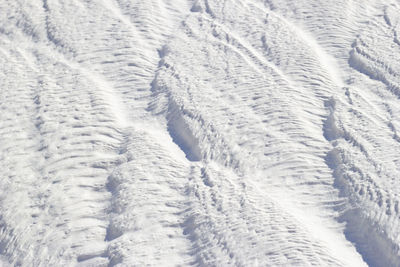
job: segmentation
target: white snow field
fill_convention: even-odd
[[[400,2],[395,0],[145,0],[1,0],[0,8],[0,266],[352,266],[400,266]]]

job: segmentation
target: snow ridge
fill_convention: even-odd
[[[341,1],[331,2],[287,0],[223,1],[206,0],[184,1],[159,0],[141,1],[132,0],[88,1],[8,0],[0,4],[0,170],[0,259],[3,266],[198,266],[400,266],[399,196],[400,148],[399,28],[399,4],[393,0]]]

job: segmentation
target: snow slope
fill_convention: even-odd
[[[400,266],[400,181],[400,77],[399,67],[400,35],[399,3],[393,0],[338,1],[260,0],[148,0],[104,0],[42,1],[5,0],[0,5],[0,259],[3,266],[361,266]]]

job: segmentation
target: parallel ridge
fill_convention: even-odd
[[[330,117],[328,104],[331,95],[341,86],[340,78],[329,65],[331,59],[317,43],[304,31],[273,12],[269,12],[267,20],[264,19],[266,9],[241,2],[226,1],[222,3],[199,1],[192,8],[193,14],[182,24],[185,34],[164,48],[169,51],[162,59],[162,66],[156,78],[156,103],[151,106],[157,112],[164,110],[168,120],[177,119],[168,115],[171,109],[180,111],[180,118],[191,131],[201,152],[201,161],[211,164],[216,161],[234,173],[225,174],[236,187],[247,186],[254,183],[270,197],[266,205],[275,206],[273,198],[285,195],[285,199],[279,199],[282,214],[291,214],[283,219],[288,226],[294,221],[302,223],[307,216],[316,221],[323,220],[325,226],[317,230],[322,232],[317,238],[307,237],[311,244],[315,244],[307,260],[299,254],[287,260],[284,255],[285,249],[296,250],[296,245],[286,241],[285,235],[277,230],[276,236],[283,248],[272,257],[255,253],[232,253],[230,264],[239,266],[247,261],[273,265],[312,262],[322,262],[327,265],[358,261],[362,265],[360,257],[345,239],[340,225],[331,218],[335,217],[335,209],[342,206],[333,185],[334,181],[331,170],[324,160],[331,147],[323,134],[324,122]],[[213,239],[226,238],[216,214],[206,209],[193,214],[192,221],[209,222],[204,228],[210,227],[218,238],[194,233],[193,241],[199,252],[199,261],[204,265],[217,265],[224,261],[217,252],[207,251],[209,246],[218,247],[223,251],[235,250],[237,239],[245,243],[246,237],[237,230],[227,241],[214,243]],[[209,194],[206,187],[196,187],[199,196]],[[297,232],[301,237],[308,230],[305,226]],[[231,206],[239,205],[237,199],[230,199]],[[274,221],[269,215],[260,213],[268,221]],[[189,66],[185,63],[193,61],[203,63]],[[245,201],[257,192],[253,192],[240,201]],[[200,203],[206,202],[208,198],[198,198]],[[309,209],[306,217],[300,210]],[[343,249],[336,249],[339,242]],[[295,62],[307,62],[300,65]],[[330,241],[335,238],[335,245]],[[221,257],[227,256],[222,252]]]
[[[335,185],[348,201],[347,210],[341,218],[347,222],[346,237],[356,243],[356,247],[368,264],[375,266],[397,266],[399,261],[399,217],[398,213],[399,194],[396,180],[399,175],[399,140],[397,130],[399,126],[399,85],[398,60],[399,51],[398,32],[398,19],[396,15],[400,10],[397,1],[345,1],[341,4],[336,3],[326,3],[322,5],[313,0],[302,4],[298,1],[288,1],[284,4],[275,2],[275,10],[287,18],[303,21],[303,26],[320,38],[322,46],[338,59],[337,63],[341,70],[340,76],[345,83],[342,90],[338,90],[333,94],[337,100],[335,105],[330,105],[334,113],[331,126],[326,124],[327,128],[332,127],[336,129],[331,137],[334,148],[328,155],[327,160],[333,169],[336,178]]]
[[[23,52],[36,54],[27,62],[25,55],[17,53],[7,61],[13,61],[14,69],[10,64],[11,73],[4,78],[6,91],[15,93],[6,97],[2,103],[8,104],[3,109],[5,116],[16,116],[20,122],[2,126],[3,153],[6,157],[2,182],[4,189],[2,199],[2,254],[6,255],[11,265],[30,264],[37,266],[67,265],[75,261],[81,262],[89,260],[98,264],[107,262],[104,239],[108,222],[105,212],[110,196],[105,187],[108,174],[108,167],[118,164],[118,149],[121,138],[108,104],[96,94],[96,87],[76,70],[38,50]],[[19,140],[9,133],[19,133],[23,134]],[[20,201],[15,201],[15,195],[21,195]],[[20,79],[21,73],[26,75],[27,79]]]
[[[148,161],[153,164],[150,168],[169,163],[166,156],[157,164],[159,157],[152,157],[150,145],[141,149],[149,156],[140,155],[130,164],[126,163],[138,145],[151,144],[151,141],[141,144],[135,138],[129,139],[132,123],[149,120],[146,110],[151,94],[151,82],[158,64],[158,49],[180,19],[179,9],[186,5],[173,0],[173,6],[159,1],[144,2],[105,1],[101,2],[83,1],[66,2],[64,1],[35,1],[29,6],[20,1],[10,1],[2,19],[1,32],[9,41],[5,54],[13,51],[11,42],[18,43],[23,55],[18,58],[14,56],[7,57],[5,64],[31,65],[29,69],[19,68],[12,77],[28,73],[33,85],[22,79],[20,86],[5,78],[7,93],[13,92],[12,87],[30,88],[29,92],[18,91],[12,96],[5,95],[5,103],[15,103],[17,108],[35,106],[36,109],[17,112],[7,107],[10,122],[15,115],[29,114],[27,119],[16,126],[22,129],[4,128],[5,138],[9,130],[30,135],[17,144],[17,152],[31,139],[31,156],[27,156],[27,161],[38,162],[21,169],[17,174],[32,173],[23,189],[18,189],[24,197],[29,189],[33,195],[25,200],[27,208],[18,216],[30,219],[28,213],[30,208],[35,210],[32,221],[25,219],[16,224],[14,215],[10,213],[14,205],[4,206],[3,221],[2,252],[12,264],[43,266],[56,265],[112,266],[118,263],[135,264],[144,263],[151,258],[157,258],[157,251],[151,257],[148,250],[152,243],[148,244],[143,254],[138,253],[145,247],[143,242],[137,248],[130,235],[124,232],[137,231],[138,225],[133,229],[116,226],[122,211],[115,207],[136,195],[136,183],[121,200],[115,193],[114,188],[105,186],[115,177],[108,175],[114,171],[123,173],[122,187],[128,188],[132,185],[131,176],[127,173]],[[172,239],[178,248],[163,251],[163,258],[158,258],[159,262],[166,262],[165,258],[175,251],[177,264],[183,264],[188,261],[182,240],[179,222],[175,222],[176,239],[169,234],[163,235],[165,245]],[[155,192],[160,184],[144,182],[144,188],[155,187],[137,198],[146,207],[146,194]],[[160,229],[153,228],[151,233],[144,231],[143,239],[159,230],[162,234],[172,227],[160,221]],[[8,152],[10,145],[4,145],[6,155],[11,161],[3,160],[11,166],[19,166],[13,161],[19,156]],[[11,191],[20,185],[14,180],[3,180]],[[166,196],[173,198],[180,194],[174,186]],[[29,226],[32,237],[20,238]],[[157,202],[159,211],[165,207],[164,198]],[[158,181],[174,174],[165,170]],[[5,194],[4,205],[13,199],[11,195]],[[134,248],[137,253],[133,258],[126,251]],[[28,102],[16,101],[29,94]],[[35,121],[30,129],[26,129],[29,120]],[[161,218],[154,218],[154,224]],[[142,11],[144,16],[137,17]],[[128,217],[134,216],[135,210]],[[113,233],[118,227],[118,234]],[[159,146],[153,149],[162,150]],[[122,224],[135,223],[129,221]]]
[[[361,257],[370,265],[397,266],[399,261],[399,171],[400,119],[398,57],[400,46],[397,14],[400,8],[396,1],[341,1],[332,3],[317,1],[224,1],[198,0],[192,5],[187,1],[88,1],[16,1],[6,1],[0,16],[0,60],[4,70],[0,75],[0,153],[0,254],[13,266],[83,265],[88,266],[138,265],[155,264],[215,266],[226,265],[363,265]],[[336,222],[335,217],[346,222],[346,226]]]

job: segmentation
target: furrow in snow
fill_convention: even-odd
[[[262,31],[258,31],[259,21],[253,21],[254,34],[247,28],[243,35],[251,41],[252,47],[236,40],[242,39],[240,28],[231,26],[228,15],[222,15],[216,11],[212,11],[209,18],[207,13],[200,12],[211,8],[197,3],[194,14],[185,21],[183,31],[187,33],[163,49],[168,51],[161,61],[162,65],[155,82],[156,101],[151,107],[155,113],[164,113],[169,121],[168,113],[171,107],[176,107],[199,147],[202,162],[218,162],[232,170],[239,178],[238,184],[256,183],[272,200],[283,194],[290,196],[279,205],[281,212],[290,214],[287,224],[294,220],[302,225],[314,224],[296,209],[309,208],[311,217],[316,221],[324,220],[330,226],[320,228],[318,237],[326,236],[327,240],[310,237],[316,245],[314,259],[321,256],[326,265],[336,260],[334,255],[346,255],[344,261],[361,261],[354,249],[344,238],[341,226],[333,220],[325,219],[330,216],[335,217],[333,208],[339,207],[340,202],[333,187],[334,180],[324,158],[329,151],[329,144],[323,135],[323,122],[327,112],[324,103],[328,98],[337,77],[329,77],[333,73],[330,69],[320,71],[321,66],[326,67],[321,55],[322,51],[314,51],[315,45],[298,38],[296,45],[303,48],[302,59],[310,57],[310,63],[303,68],[309,68],[315,80],[320,81],[318,89],[298,73],[304,73],[302,66],[286,64],[278,61],[272,63],[279,67],[268,67],[271,63],[261,63],[273,59],[266,54]],[[241,17],[250,19],[232,3],[226,1],[224,9],[225,14],[235,14],[235,22]],[[203,264],[218,262],[218,255],[201,254]],[[251,259],[251,254],[246,254],[242,257],[233,258],[231,263],[239,265]],[[195,216],[190,220],[210,220],[210,228],[219,228],[218,223],[213,224],[213,215],[201,215],[208,219],[200,219]],[[272,52],[285,54],[280,42],[275,42],[276,46],[270,45]],[[344,243],[340,252],[330,242],[330,238]],[[191,60],[202,63],[190,68],[184,63]],[[267,264],[280,264],[279,256]],[[278,35],[274,29],[274,37],[284,39],[285,33]],[[203,247],[199,242],[211,242],[193,239],[196,246]],[[292,263],[305,260],[294,256]],[[296,49],[288,60],[297,58]],[[281,24],[277,24],[290,31],[286,24]],[[304,93],[296,95],[296,89]],[[240,231],[234,234],[240,239]],[[285,239],[278,233],[277,238]],[[198,52],[194,55],[190,53],[194,50]],[[244,54],[248,59],[243,62]],[[259,71],[254,72],[254,65]],[[325,153],[320,150],[325,147]],[[297,33],[290,33],[291,37]],[[289,199],[296,199],[296,203]],[[224,23],[223,27],[217,25]]]

